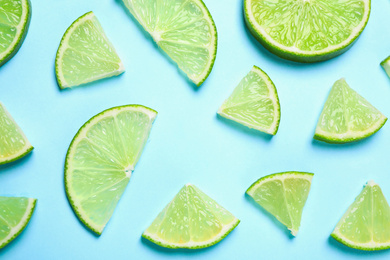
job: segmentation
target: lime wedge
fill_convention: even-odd
[[[218,112],[221,116],[235,121],[251,128],[273,135],[277,134],[280,120],[280,106],[277,91],[273,83],[266,73],[259,68],[254,66],[250,72],[244,77],[228,99],[223,103]]]
[[[160,246],[170,248],[179,248],[196,249],[208,247],[218,243],[224,238],[241,222],[216,202],[192,184],[186,184],[174,198],[163,210],[143,234],[143,237]]]
[[[36,199],[19,197],[0,197],[0,249],[4,247],[8,244],[14,239],[22,232],[29,222],[34,211],[36,204]]]
[[[370,251],[388,249],[390,248],[390,207],[384,196],[380,187],[373,181],[369,181],[339,222],[331,235],[335,239],[346,246],[357,249]]]
[[[115,208],[129,181],[133,170],[140,157],[149,135],[154,120],[157,115],[156,111],[140,105],[125,105],[127,106],[116,107],[106,110],[93,117],[81,127],[71,143],[66,157],[65,170],[65,187],[70,204],[81,221],[91,230],[100,235],[112,215]]]
[[[330,143],[343,143],[361,140],[374,134],[384,125],[387,120],[385,116],[360,95],[350,88],[344,79],[340,79],[333,85],[318,122],[315,132],[314,139]]]
[[[0,67],[13,57],[17,53],[21,46],[27,34],[31,18],[31,4],[29,0],[1,0],[0,3]]]
[[[380,63],[382,67],[385,71],[388,76],[390,77],[390,56],[388,57]]]
[[[330,1],[326,0],[281,0],[277,1],[273,0],[244,0],[244,10],[246,23],[253,36],[267,49],[271,52],[285,59],[301,62],[314,62],[326,60],[332,58],[341,54],[348,50],[357,39],[364,29],[368,21],[370,13],[370,0],[334,0]]]
[[[217,48],[217,31],[213,20],[205,4],[200,0],[180,0],[166,1],[150,0],[146,1],[130,0],[123,0],[125,5],[134,17],[153,38],[157,45],[171,58],[188,77],[193,82],[198,86],[204,82],[210,73],[214,64]]]
[[[310,189],[313,176],[313,173],[297,172],[283,172],[269,175],[261,178],[251,185],[246,192],[250,196],[261,206],[275,217],[290,230],[292,235],[296,236],[298,232],[300,225],[303,208],[306,202]]]
[[[93,12],[88,12],[74,21],[70,27],[66,31],[62,38],[60,45],[58,49],[55,64],[56,74],[58,83],[61,89],[68,88],[110,77],[119,75],[124,72],[124,67],[113,46],[105,34],[99,22]]]
[[[19,159],[23,157],[33,150],[33,148],[28,140],[20,128],[8,112],[5,107],[1,102],[0,104],[0,165],[14,161]]]

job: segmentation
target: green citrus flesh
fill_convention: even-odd
[[[66,31],[62,39],[58,49],[55,64],[56,74],[58,83],[61,88],[69,88],[95,81],[101,79],[119,75],[124,72],[124,67],[113,46],[105,34],[102,27],[93,12],[88,12],[74,21],[70,27]]]
[[[343,143],[357,141],[370,136],[379,130],[385,123],[387,119],[382,113],[356,92],[350,88],[344,79],[339,79],[333,86],[331,90],[319,119],[315,132],[314,139],[330,143]]]
[[[170,248],[180,248],[195,249],[209,247],[219,242],[224,238],[241,222],[229,212],[208,196],[195,186],[191,184],[186,184],[174,198],[163,210],[143,234],[143,237],[160,246]]]
[[[27,34],[31,18],[31,4],[29,0],[0,0],[0,66],[1,66],[13,57],[17,53],[21,46]]]
[[[74,138],[68,150],[65,166],[65,186],[68,198],[73,209],[82,222],[95,233],[100,235],[113,213],[116,206],[128,183],[132,172],[141,155],[147,140],[154,120],[157,115],[156,111],[140,105],[127,105],[106,110],[92,118],[82,126]]]
[[[384,60],[381,63],[382,68],[385,70],[386,74],[390,77],[390,56],[388,57]]]
[[[1,102],[0,104],[0,165],[14,161],[23,157],[27,154],[33,150],[33,148],[28,140],[20,128],[16,123],[12,117],[8,112],[5,107]]]
[[[246,192],[257,203],[271,214],[283,224],[291,231],[292,235],[296,236],[300,226],[303,209],[309,194],[313,175],[312,173],[298,172],[283,172],[269,175],[261,178],[250,186]]]
[[[390,207],[384,196],[380,187],[373,181],[369,181],[339,222],[331,235],[333,238],[347,246],[352,248],[369,251],[388,249],[390,248]]]
[[[0,197],[0,249],[4,247],[8,244],[14,239],[22,232],[29,222],[34,211],[36,204],[36,199],[20,197]]]
[[[254,66],[250,72],[244,77],[228,99],[223,103],[218,112],[221,116],[235,121],[248,127],[273,135],[277,134],[280,120],[280,105],[277,91],[272,81],[265,72],[258,67]]]
[[[188,77],[194,83],[199,86],[206,80],[212,69],[215,60],[217,48],[217,31],[213,20],[207,8],[201,0],[176,0],[170,1],[148,0],[123,0],[125,5],[134,17],[153,38],[156,43],[179,67]]]
[[[277,1],[271,0],[244,0],[244,6],[245,20],[250,31],[257,40],[267,49],[273,53],[283,58],[299,62],[314,62],[326,60],[339,55],[346,51],[357,39],[364,29],[368,21],[370,13],[371,0],[281,0]]]

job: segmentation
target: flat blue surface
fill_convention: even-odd
[[[287,62],[268,53],[248,32],[243,22],[242,0],[205,0],[218,28],[218,53],[214,68],[207,81],[198,89],[194,89],[125,12],[118,0],[69,0],[65,1],[33,0],[33,17],[27,37],[18,54],[0,69],[0,99],[21,127],[35,148],[32,154],[17,162],[0,167],[0,195],[37,197],[38,204],[30,223],[22,234],[0,252],[0,259],[279,259],[389,259],[390,251],[368,253],[350,249],[335,242],[329,236],[337,222],[368,180],[372,179],[379,183],[385,195],[390,199],[389,157],[390,137],[389,122],[375,135],[361,142],[345,145],[329,145],[313,141],[312,136],[321,110],[332,84],[343,76],[352,87],[386,115],[390,116],[390,81],[379,66],[380,61],[390,55],[390,2],[386,0],[373,0],[370,20],[361,37],[349,51],[341,56],[326,62],[306,65]],[[96,237],[80,224],[66,198],[63,182],[63,170],[66,151],[77,130],[91,117],[105,109],[123,104],[144,104],[159,112],[148,143],[119,204],[101,237]],[[215,246],[202,250],[191,251],[163,249],[141,239],[141,234],[185,183],[193,183],[243,221],[227,238]],[[91,10],[95,13],[124,63],[127,71],[122,75],[68,91],[60,91],[55,80],[54,61],[57,48],[64,31],[79,16]],[[267,72],[277,87],[281,104],[282,116],[278,134],[272,138],[218,118],[215,112],[254,64]],[[257,179],[268,174],[290,170],[315,172],[311,191],[303,213],[301,228],[296,238],[291,238],[283,227],[244,196],[245,190]]]

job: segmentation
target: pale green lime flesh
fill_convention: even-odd
[[[291,231],[292,235],[296,236],[300,226],[302,213],[305,204],[308,197],[313,176],[313,173],[297,172],[284,172],[269,175],[261,178],[250,186],[246,192],[250,196],[262,207],[275,217]]]
[[[382,68],[385,70],[386,74],[390,77],[390,56],[388,57],[384,60],[381,63]]]
[[[128,106],[115,107],[104,111],[92,118],[82,126],[74,138],[67,153],[65,167],[65,187],[69,201],[75,212],[82,222],[94,232],[100,235],[112,215],[117,204],[129,181],[132,172],[141,155],[147,140],[154,120],[157,115],[156,111],[140,105],[126,105]]]
[[[23,157],[27,154],[33,150],[33,148],[28,140],[20,128],[8,112],[5,107],[1,102],[0,104],[0,165],[14,161]]]
[[[369,181],[339,222],[331,235],[333,238],[347,246],[357,249],[370,251],[386,249],[390,248],[390,207],[384,196],[380,187],[374,181]]]
[[[157,217],[146,231],[141,235],[145,238],[160,246],[170,248],[182,248],[193,249],[209,247],[219,242],[225,237],[241,222],[229,212],[208,196],[195,186],[187,183],[168,205],[163,210]]]
[[[145,1],[137,0],[123,0],[125,5],[134,17],[153,38],[159,47],[164,51],[195,84],[199,86],[206,80],[212,69],[216,55],[217,47],[217,31],[213,20],[207,8],[201,0],[174,0],[170,1],[150,0]]]
[[[96,17],[91,11],[78,18],[69,28],[68,28],[63,37],[57,52],[55,64],[57,80],[60,88],[68,88],[95,81],[100,79],[118,75],[124,72],[124,67],[113,46],[106,36],[104,31]]]
[[[317,125],[314,137],[315,139],[331,143],[343,143],[361,140],[372,135],[380,129],[385,123],[387,119],[382,113],[356,92],[350,88],[344,79],[339,79],[333,86],[325,104]]]
[[[19,235],[28,224],[33,213],[35,208],[36,203],[36,199],[19,197],[0,197],[0,249],[8,244]]]
[[[265,72],[258,67],[254,66],[250,72],[244,77],[228,99],[223,103],[218,112],[218,114],[224,117],[235,121],[251,128],[273,135],[277,134],[280,120],[280,106],[277,91],[272,81]]]

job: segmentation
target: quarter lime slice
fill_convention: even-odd
[[[170,248],[180,248],[195,249],[208,247],[218,243],[224,238],[241,222],[229,212],[195,186],[191,184],[186,184],[174,198],[163,210],[143,234],[143,237],[160,246]]]
[[[373,181],[369,181],[339,222],[331,235],[335,239],[341,243],[352,248],[369,251],[386,249],[390,249],[390,207],[384,196],[380,187]]]
[[[4,247],[8,244],[14,239],[22,232],[29,222],[34,211],[36,204],[36,199],[19,197],[0,197],[0,249]]]
[[[61,89],[68,88],[95,81],[101,79],[119,75],[124,72],[124,67],[113,46],[105,34],[99,22],[93,12],[88,12],[74,21],[70,27],[66,31],[62,39],[58,49],[55,64],[56,74],[58,83]]]
[[[0,165],[14,161],[23,157],[33,150],[33,148],[28,140],[20,128],[8,112],[5,107],[1,102],[0,105]]]
[[[299,172],[283,172],[269,175],[261,178],[250,186],[246,192],[250,196],[261,206],[275,217],[291,231],[292,235],[296,236],[298,232],[300,225],[303,208],[306,202],[310,190],[313,174],[311,173]]]
[[[276,88],[271,80],[266,73],[259,68],[254,66],[250,72],[244,77],[228,99],[223,103],[218,112],[221,116],[235,121],[251,128],[273,135],[277,134],[280,120],[280,105]]]
[[[364,29],[368,21],[370,13],[370,0],[334,0],[330,1],[326,0],[281,0],[277,1],[273,0],[244,0],[244,6],[245,20],[250,31],[257,40],[267,49],[271,52],[283,58],[300,62],[314,62],[326,60],[332,58],[341,54],[348,50],[357,39]]]
[[[21,46],[27,34],[31,18],[31,4],[29,0],[1,0],[0,3],[0,66],[1,66],[13,57],[17,53]]]
[[[132,172],[140,157],[149,135],[154,120],[157,115],[156,111],[140,105],[127,105],[106,110],[93,117],[81,127],[71,143],[66,157],[65,170],[65,186],[68,198],[73,209],[81,221],[94,232],[100,235],[112,215],[115,208],[129,181]]]
[[[384,60],[381,63],[382,68],[385,70],[386,74],[390,77],[390,56],[388,57]]]
[[[384,125],[387,120],[385,116],[360,95],[350,88],[344,79],[340,79],[333,85],[318,122],[315,132],[314,139],[330,143],[343,143],[361,140],[375,133]]]
[[[192,82],[199,86],[204,82],[210,73],[214,64],[217,48],[217,31],[213,20],[205,4],[200,0],[178,0],[168,1],[150,0],[146,1],[132,0],[123,0],[127,8],[134,17],[153,38],[157,45],[168,54],[171,59],[178,64],[179,68],[186,74]]]

